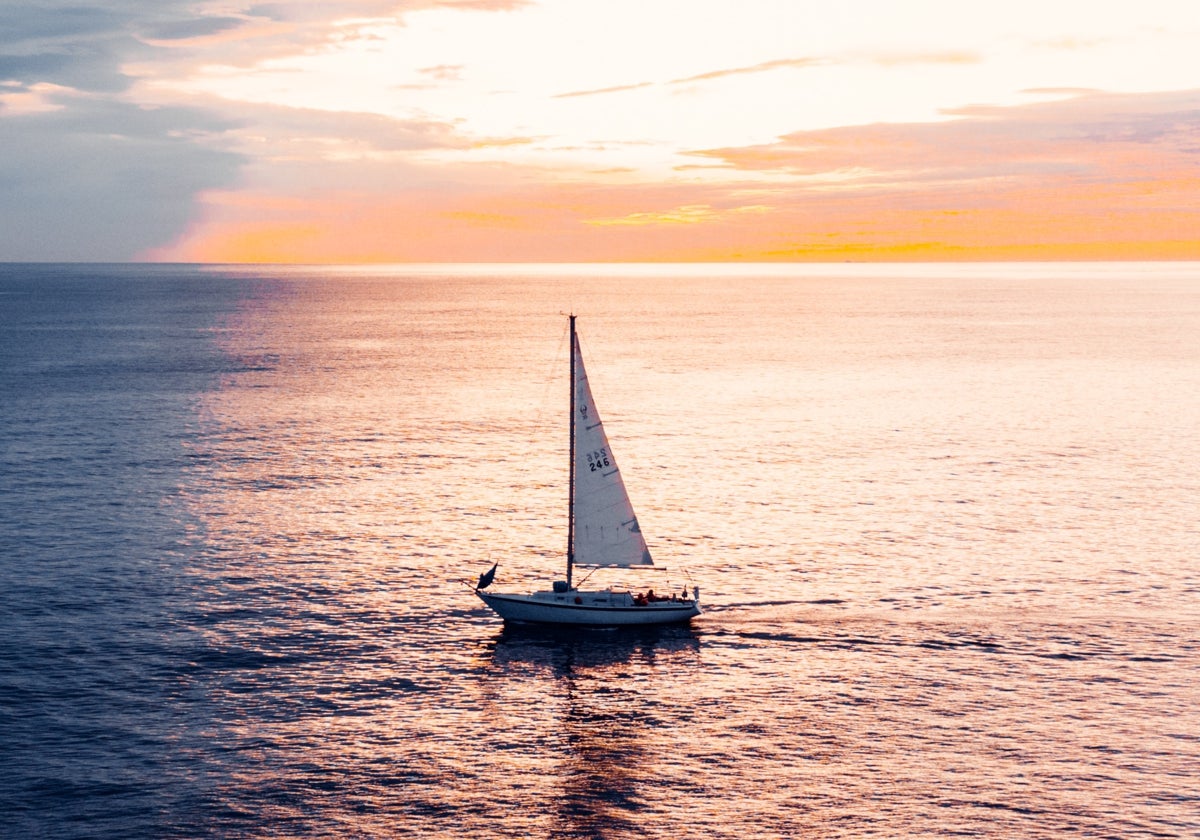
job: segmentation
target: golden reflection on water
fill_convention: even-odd
[[[555,738],[556,767],[552,771],[554,789],[543,792],[548,798],[532,797],[529,804],[551,801],[555,805],[548,816],[570,836],[637,835],[642,819],[658,819],[654,803],[661,765],[689,752],[689,742],[672,742],[671,732],[655,714],[661,699],[658,683],[683,684],[698,665],[699,640],[688,628],[638,632],[586,631],[574,635],[528,628],[507,628],[495,640],[490,662],[486,662],[481,683],[489,698],[489,712],[502,721],[508,709],[530,701],[543,706],[547,714],[541,725]],[[525,754],[529,744],[513,743],[514,749]]]
[[[219,386],[200,399],[185,501],[199,528],[191,578],[196,663],[185,689],[230,828],[247,834],[416,833],[421,836],[914,836],[953,831],[1011,836],[1177,831],[1189,824],[1178,775],[1195,762],[1196,690],[1180,669],[1195,665],[1197,533],[1188,527],[1199,482],[1180,429],[1200,421],[1200,372],[1194,364],[1195,289],[1169,276],[1155,288],[1181,305],[1166,305],[1135,283],[1057,278],[1047,296],[1032,280],[848,277],[667,278],[377,276],[360,271],[330,279],[303,275],[247,279],[245,304],[217,333],[231,364]],[[565,531],[564,310],[579,311],[594,387],[655,559],[699,581],[707,610],[691,630],[567,637],[503,630],[463,583],[497,561],[506,587],[558,577]]]

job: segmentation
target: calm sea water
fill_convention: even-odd
[[[538,837],[1111,838],[1200,836],[1200,265],[1085,265],[308,269],[0,265],[0,835],[7,837]],[[660,573],[631,585],[700,584],[706,611],[689,629],[571,634],[505,630],[463,584],[498,561],[497,588],[526,589],[561,575],[565,522],[566,311],[577,312],[592,384]]]

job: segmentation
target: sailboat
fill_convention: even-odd
[[[496,565],[480,576],[475,593],[506,622],[596,627],[661,625],[686,622],[700,613],[698,586],[687,592],[655,596],[652,590],[638,594],[622,589],[581,590],[574,583],[576,568],[625,567],[650,567],[655,566],[635,515],[591,393],[576,331],[576,315],[570,315],[570,459],[565,580],[554,581],[550,589],[520,595],[486,591],[495,577]]]

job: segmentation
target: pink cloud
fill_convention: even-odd
[[[916,187],[934,181],[959,183],[1042,178],[1050,175],[1118,181],[1143,175],[1148,169],[1183,170],[1195,164],[1196,136],[1200,136],[1200,90],[1153,94],[1088,94],[1064,101],[1018,107],[970,106],[946,112],[957,119],[934,123],[878,124],[793,133],[767,145],[697,151],[692,154],[744,172],[781,171],[804,177],[835,176],[846,186],[892,185]]]
[[[1200,259],[1200,91],[1136,95],[1090,94],[1060,102],[1010,108],[966,107],[942,123],[858,126],[794,133],[768,145],[698,151],[695,155],[727,169],[730,181],[632,182],[628,173],[609,185],[592,175],[548,180],[538,171],[511,165],[440,166],[304,164],[303,190],[290,186],[285,173],[255,191],[209,195],[205,215],[182,240],[155,255],[166,259],[316,261],[666,261],[670,260],[1175,258]]]

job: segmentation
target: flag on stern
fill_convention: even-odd
[[[488,571],[480,575],[476,589],[485,589],[493,582],[498,565],[498,562]]]

